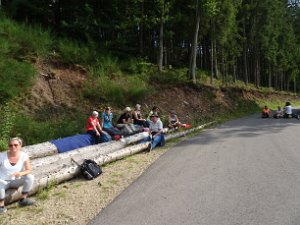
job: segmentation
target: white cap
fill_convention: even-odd
[[[93,111],[92,114],[94,116],[98,116],[98,112],[97,111]]]

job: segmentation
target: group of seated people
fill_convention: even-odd
[[[105,142],[115,139],[120,138],[120,135],[124,135],[133,133],[137,130],[140,131],[144,130],[149,132],[149,136],[143,139],[141,143],[149,142],[149,150],[153,149],[157,146],[163,146],[164,144],[163,124],[159,117],[159,107],[153,107],[146,119],[142,117],[141,106],[137,104],[133,113],[130,107],[126,107],[117,122],[116,127],[114,127],[112,122],[113,116],[110,107],[106,107],[101,116],[101,121],[98,120],[99,113],[97,111],[93,111],[91,116],[87,119],[86,127],[87,133],[95,137],[96,143]],[[27,198],[27,197],[33,186],[34,180],[34,176],[31,174],[32,170],[28,154],[20,150],[23,143],[22,138],[16,137],[10,139],[8,143],[9,151],[0,153],[0,214],[4,214],[7,210],[4,204],[6,190],[10,188],[17,188],[22,186],[22,196],[18,203],[19,207],[32,205],[35,203]],[[169,117],[169,127],[172,128],[183,126],[187,127],[187,125],[181,123],[173,110]]]
[[[112,121],[114,116],[110,107],[106,107],[104,111],[101,115],[101,121],[98,120],[99,114],[97,111],[93,111],[91,116],[87,119],[86,127],[87,133],[95,137],[96,143],[100,143],[109,141],[113,139],[118,140],[123,136],[127,136],[131,134],[143,131],[148,131],[152,139],[151,143],[152,143],[151,149],[155,148],[157,144],[163,145],[164,138],[163,137],[163,126],[162,122],[159,117],[160,111],[158,107],[154,106],[146,118],[144,118],[141,109],[141,105],[137,104],[136,105],[133,111],[130,107],[126,107],[123,112],[118,119],[116,125],[114,126]],[[190,125],[181,123],[179,119],[174,110],[171,110],[169,117],[169,122],[168,127],[175,129],[182,127],[189,128]]]
[[[274,112],[266,106],[264,107],[261,114],[262,118],[270,118],[272,117],[277,119],[280,118],[297,118],[299,121],[300,117],[300,116],[294,113],[293,114],[293,109],[290,102],[286,102],[285,107],[284,106],[283,110],[281,106],[278,106],[277,110],[274,111]]]

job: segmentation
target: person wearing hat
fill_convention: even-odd
[[[134,124],[141,126],[145,127],[143,128],[148,128],[149,126],[149,122],[145,119],[142,117],[141,109],[141,105],[137,104],[136,104],[134,112],[133,110],[132,118],[134,122]]]
[[[107,141],[111,140],[111,138],[109,137],[103,137],[107,135],[103,132],[101,125],[100,127],[100,124],[98,118],[98,113],[97,111],[93,111],[91,116],[88,119],[86,125],[86,133],[90,134],[91,135],[95,138],[95,144],[96,144]],[[100,137],[102,136],[103,138]]]
[[[151,121],[150,120],[149,131],[150,136],[144,139],[143,142],[147,141],[151,141],[150,146],[150,150],[154,149],[157,145],[162,146],[166,143],[165,142],[163,130],[163,124],[159,117],[157,113],[153,113],[150,117]]]
[[[137,130],[134,125],[131,116],[131,111],[132,111],[130,107],[126,107],[121,115],[118,120],[117,123],[116,127],[120,129],[122,134],[122,135],[127,136],[130,134],[135,133]]]

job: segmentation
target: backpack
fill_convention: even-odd
[[[71,161],[72,161],[77,165],[80,167],[80,171],[83,176],[88,180],[91,180],[97,177],[102,174],[102,170],[100,166],[93,160],[89,159],[84,159],[83,163],[80,165],[77,161],[72,158],[71,157]]]
[[[102,171],[101,167],[94,161],[90,159],[85,159],[83,163],[80,165],[80,169],[82,174],[87,180],[91,180],[101,175]]]

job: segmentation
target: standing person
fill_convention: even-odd
[[[116,127],[120,129],[121,129],[121,133],[126,136],[135,132],[139,130],[137,129],[136,129],[133,123],[133,119],[131,117],[131,111],[132,111],[130,107],[125,107],[123,115],[122,113],[119,119],[118,119]]]
[[[95,138],[95,144],[99,144],[98,143],[110,141],[111,139],[108,135],[103,132],[102,128],[100,125],[98,118],[98,113],[97,111],[93,111],[91,116],[88,119],[86,125],[86,133],[90,134],[91,135]]]
[[[150,150],[154,149],[157,145],[163,146],[165,143],[164,135],[163,130],[163,124],[159,117],[157,113],[155,113],[150,116],[151,121],[149,127],[149,132],[150,136],[145,138],[142,142],[151,141],[150,146]]]
[[[142,117],[141,109],[141,105],[137,104],[136,103],[135,110],[133,112],[132,117],[134,121],[134,124],[141,126],[143,126],[145,128],[149,127],[149,122],[145,119]]]
[[[102,119],[101,123],[103,130],[107,132],[113,139],[118,140],[120,139],[121,132],[116,128],[114,127],[112,123],[113,115],[110,107],[106,107],[104,112],[102,114]]]
[[[35,203],[27,198],[27,197],[33,186],[34,176],[31,174],[32,170],[28,154],[22,151],[21,152],[22,142],[22,138],[15,137],[10,139],[8,144],[9,150],[5,152],[0,153],[0,214],[4,214],[7,210],[4,205],[5,195],[5,191],[9,188],[18,188],[23,186],[21,200],[19,200],[18,205],[22,207],[32,205]]]

